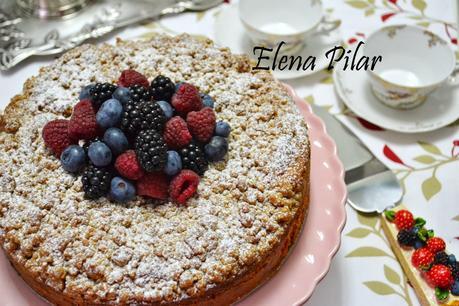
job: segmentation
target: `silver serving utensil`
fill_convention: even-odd
[[[84,8],[88,1],[89,0],[16,0],[17,5],[18,3],[18,8],[22,9],[24,13],[30,16],[33,16],[44,19],[62,17],[73,14]]]
[[[157,18],[170,14],[176,14],[188,11],[203,11],[221,4],[224,0],[187,0],[183,1],[173,0],[139,0],[135,1],[105,0],[95,1],[71,17],[62,19],[53,19],[45,20],[28,16],[23,16],[13,0],[0,1],[0,70],[8,70],[31,56],[56,54],[64,52],[77,46],[89,39],[100,37],[117,29],[145,20]]]
[[[348,187],[348,203],[355,209],[361,212],[367,213],[376,212],[380,213],[387,209],[398,205],[403,193],[402,189],[395,175],[383,164],[370,153],[356,137],[352,135],[350,131],[324,109],[313,105],[312,109],[326,124],[328,133],[335,141],[338,149],[338,153],[346,171],[345,180]]]
[[[403,193],[402,189],[395,175],[377,159],[373,158],[371,161],[356,169],[346,172],[345,181],[348,187],[348,203],[355,209],[361,212],[368,213],[374,212],[381,213],[385,210],[397,206],[402,197]]]
[[[342,124],[338,121],[324,108],[313,105],[311,106],[314,112],[317,115],[323,120],[330,136],[334,139],[338,149],[338,155],[343,164],[344,168],[346,172],[359,167],[370,161],[373,157],[371,153],[363,147],[360,142],[355,137],[351,135],[343,128]]]

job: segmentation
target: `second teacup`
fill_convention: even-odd
[[[369,71],[371,85],[374,94],[381,102],[391,107],[399,109],[410,109],[420,105],[426,100],[427,96],[440,86],[447,82],[456,67],[456,61],[455,54],[445,41],[433,33],[424,29],[407,25],[396,25],[382,28],[369,36],[366,42],[364,52],[365,56],[382,56],[382,62],[377,64],[373,71]]]
[[[255,45],[261,46],[274,49],[281,41],[285,42],[282,52],[293,54],[300,50],[304,45],[307,36],[316,34],[327,33],[339,27],[340,23],[338,20],[332,21],[325,21],[323,15],[321,0],[239,0],[239,15],[248,35]]]

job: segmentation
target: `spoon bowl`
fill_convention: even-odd
[[[181,6],[187,10],[192,11],[201,11],[209,9],[214,7],[224,2],[222,1],[224,0],[189,0],[191,1],[187,1],[179,2],[178,5]]]

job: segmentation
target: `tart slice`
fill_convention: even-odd
[[[426,221],[421,218],[414,218],[412,214],[402,206],[398,206],[396,210],[388,211],[381,217],[381,221],[382,227],[387,237],[394,252],[417,295],[420,302],[423,306],[432,305],[446,305],[455,306],[459,305],[459,263],[454,254],[449,254],[446,250],[446,246],[443,240],[439,237],[434,237],[434,231],[425,227]]]

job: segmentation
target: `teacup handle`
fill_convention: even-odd
[[[327,34],[336,29],[341,25],[341,20],[338,19],[334,20],[327,20],[327,17],[323,17],[323,18],[313,34],[315,36],[325,34]]]
[[[459,85],[459,62],[456,62],[456,64],[455,68],[451,74],[448,78],[448,85],[456,86]]]

